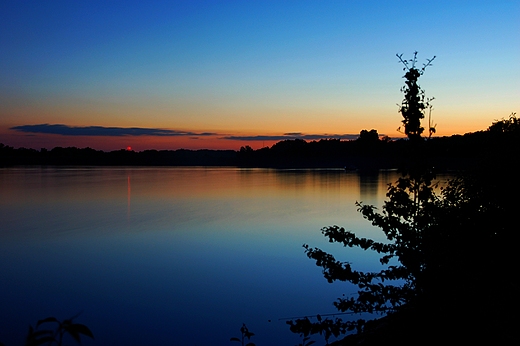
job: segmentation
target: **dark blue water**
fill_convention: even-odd
[[[290,332],[285,322],[285,318],[336,312],[332,303],[338,296],[355,292],[348,284],[328,284],[317,266],[304,255],[302,244],[306,243],[333,252],[340,260],[347,260],[360,269],[378,268],[377,256],[327,242],[320,232],[321,227],[339,224],[361,235],[382,240],[382,233],[364,220],[356,210],[355,201],[378,204],[383,201],[387,183],[396,179],[395,172],[366,176],[340,171],[299,170],[283,171],[257,169],[249,170],[225,168],[88,168],[54,169],[0,169],[0,341],[8,345],[22,345],[28,325],[51,315],[63,320],[82,312],[76,321],[87,325],[95,335],[95,342],[84,338],[83,345],[231,345],[229,338],[240,335],[240,328],[244,322],[255,335],[251,341],[259,345],[295,345],[302,340]]]

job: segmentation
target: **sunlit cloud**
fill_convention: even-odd
[[[117,127],[89,126],[71,126],[60,124],[38,124],[36,125],[24,125],[12,127],[9,129],[21,132],[32,133],[54,134],[66,136],[141,136],[198,136],[212,136],[217,135],[216,133],[206,132],[196,133],[196,132],[173,130],[168,129],[148,128],[133,127],[129,128]]]
[[[222,138],[229,140],[246,141],[272,141],[291,140],[298,139],[309,140],[332,139],[346,139],[351,140],[359,138],[359,134],[307,134],[296,132],[292,132],[290,133],[286,133],[282,135],[266,135],[244,136],[227,136]]]

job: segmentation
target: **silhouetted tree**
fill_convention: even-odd
[[[494,133],[507,133],[520,132],[520,119],[516,118],[516,113],[511,113],[511,114],[508,119],[501,119],[503,120],[493,122],[492,124],[488,129],[489,132]]]
[[[364,334],[364,338],[348,339],[358,344],[389,342],[420,344],[437,333],[438,340],[443,339],[438,335],[452,333],[452,338],[469,340],[491,326],[498,339],[508,340],[502,326],[507,324],[501,316],[505,315],[517,287],[511,285],[507,278],[511,268],[513,247],[504,252],[512,208],[495,191],[505,189],[495,184],[496,176],[490,175],[452,179],[440,190],[432,181],[431,167],[418,160],[423,148],[421,120],[425,106],[424,94],[417,85],[417,79],[431,63],[432,59],[420,70],[415,68],[416,52],[412,60],[406,62],[398,55],[406,70],[407,87],[402,89],[406,96],[400,111],[404,117],[405,131],[415,149],[410,151],[407,166],[402,177],[388,187],[386,200],[380,212],[372,205],[356,204],[363,217],[382,230],[388,241],[383,242],[357,237],[354,233],[336,225],[322,228],[322,233],[330,242],[377,252],[384,269],[377,272],[366,272],[353,269],[349,262],[339,261],[331,254],[304,244],[305,254],[319,266],[328,282],[341,281],[357,285],[358,296],[338,299],[333,305],[342,313],[358,313],[385,314],[385,323],[393,326],[385,329],[385,324],[378,323],[377,333],[384,334],[383,338],[371,337],[369,326],[375,324],[364,321],[319,320],[311,323],[308,318],[288,322],[293,332],[312,334],[325,334],[333,325],[337,333],[356,329]],[[498,130],[516,128],[516,117],[491,126]],[[472,284],[475,279],[493,271],[501,273],[489,281]],[[479,251],[485,251],[493,257],[478,262]],[[497,286],[510,288],[499,299]],[[468,325],[461,321],[457,314],[465,314]],[[481,318],[482,314],[494,316],[492,321]],[[486,304],[477,303],[485,296]]]
[[[255,151],[249,146],[243,146],[240,148],[240,152],[243,153],[249,153]]]
[[[357,140],[360,142],[368,142],[372,143],[380,141],[379,140],[379,135],[377,131],[378,130],[373,129],[369,131],[367,130],[361,130],[359,138]]]
[[[399,110],[403,117],[404,133],[412,140],[416,140],[420,139],[424,129],[421,125],[421,121],[424,117],[424,110],[429,107],[432,100],[425,97],[425,93],[418,84],[418,79],[424,72],[426,67],[430,66],[435,57],[428,59],[421,69],[416,68],[417,58],[417,52],[414,52],[413,58],[409,60],[402,60],[402,54],[396,54],[400,61],[404,66],[403,70],[406,71],[404,78],[406,79],[405,84],[401,90],[405,96],[402,102]],[[429,128],[430,133],[436,130],[432,127]]]

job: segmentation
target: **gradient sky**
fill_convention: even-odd
[[[16,147],[45,148],[72,146],[111,150],[132,146],[133,150],[186,148],[237,149],[244,145],[259,148],[285,138],[355,137],[363,129],[375,129],[381,134],[398,137],[401,118],[396,104],[402,101],[403,70],[395,54],[402,53],[410,59],[417,50],[420,67],[429,57],[438,56],[419,81],[428,97],[435,97],[433,116],[439,136],[465,133],[486,129],[492,121],[520,111],[520,1],[125,1],[2,1],[0,6],[0,143]]]

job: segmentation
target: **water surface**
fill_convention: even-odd
[[[322,227],[335,224],[344,226],[363,236],[383,240],[380,230],[372,227],[356,210],[355,201],[381,205],[385,195],[387,183],[395,180],[397,175],[391,172],[363,175],[336,170],[284,170],[219,168],[18,168],[0,169],[0,303],[0,340],[8,345],[22,344],[28,325],[48,316],[66,318],[83,311],[77,321],[90,327],[96,338],[95,343],[85,339],[84,345],[230,345],[229,338],[238,335],[243,322],[256,334],[252,341],[259,345],[295,345],[301,340],[286,327],[284,318],[336,312],[332,303],[340,295],[353,293],[353,288],[344,283],[328,284],[317,267],[304,254],[302,244],[306,243],[333,252],[340,260],[347,260],[360,269],[378,269],[377,257],[372,254],[328,243],[319,231]]]

